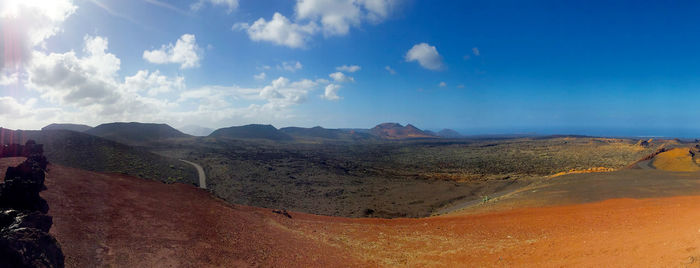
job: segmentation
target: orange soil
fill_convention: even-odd
[[[697,165],[693,159],[693,157],[690,153],[688,148],[676,148],[671,150],[661,153],[655,156],[652,164],[655,168],[668,171],[678,171],[685,172],[700,171],[700,166]]]
[[[168,185],[127,176],[95,173],[52,164],[47,181],[48,190],[42,193],[51,206],[50,214],[54,215],[54,226],[51,231],[59,240],[67,257],[66,262],[69,267],[118,266],[132,267],[169,266],[203,267],[212,266],[320,266],[324,267],[353,266],[584,266],[593,267],[608,266],[647,267],[700,265],[700,196],[647,199],[615,199],[597,203],[537,208],[527,208],[480,214],[436,217],[419,219],[354,219],[320,216],[291,212],[291,219],[265,209],[227,204],[194,187],[180,184]],[[0,168],[4,168],[10,161],[0,158]]]

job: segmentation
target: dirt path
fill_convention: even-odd
[[[504,190],[490,195],[489,196],[485,196],[480,199],[468,200],[463,200],[447,206],[443,207],[432,213],[432,216],[444,215],[460,211],[466,209],[470,207],[477,206],[485,203],[490,200],[500,198],[509,194],[522,190],[532,185],[525,185],[517,188]]]
[[[180,161],[187,163],[193,166],[197,169],[199,180],[199,187],[203,189],[206,189],[206,175],[202,167],[198,164],[186,160],[180,159]]]
[[[646,170],[655,169],[655,168],[651,166],[651,164],[652,160],[644,160],[637,163],[638,168],[639,167]]]
[[[417,219],[355,219],[319,216],[292,212],[289,218],[266,209],[226,204],[200,189],[184,184],[165,184],[124,175],[96,173],[51,164],[46,183],[48,190],[41,193],[51,206],[49,213],[54,217],[54,226],[51,231],[57,237],[66,255],[67,267],[115,266],[120,267],[364,267],[388,266],[555,267],[571,266],[598,267],[611,266],[634,267],[698,267],[700,258],[700,225],[697,220],[700,209],[700,196],[690,196],[641,199],[614,199],[592,203],[548,207],[520,208],[504,211],[465,215],[454,215]],[[0,159],[1,169],[18,161]]]

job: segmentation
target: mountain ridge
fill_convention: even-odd
[[[392,123],[383,123],[379,124],[373,128],[369,132],[373,135],[381,138],[388,139],[399,139],[422,138],[437,138],[436,136],[422,130],[416,127],[411,124],[404,126],[398,123]]]
[[[129,145],[138,145],[149,142],[159,140],[173,138],[181,138],[192,137],[166,124],[130,122],[115,122],[113,123],[107,123],[99,125],[89,130],[84,132],[88,134],[104,138]]]

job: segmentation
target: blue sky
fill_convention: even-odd
[[[174,126],[197,125],[214,128],[253,123],[269,123],[278,126],[371,127],[382,122],[410,123],[426,129],[454,128],[465,133],[569,133],[603,135],[700,136],[700,129],[694,125],[700,114],[696,108],[700,95],[700,37],[699,4],[689,2],[581,1],[411,1],[390,0],[324,0],[270,1],[235,0],[145,1],[89,0],[23,1],[9,0],[0,5],[0,50],[4,50],[0,75],[0,125],[12,128],[39,128],[52,121],[96,124],[115,121],[165,122]]]

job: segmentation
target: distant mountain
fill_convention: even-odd
[[[434,138],[435,136],[429,134],[421,130],[410,124],[403,126],[397,123],[383,123],[376,126],[370,130],[371,134],[381,138],[390,139],[422,138]]]
[[[211,134],[214,130],[210,128],[203,127],[194,125],[187,125],[189,126],[184,126],[177,129],[184,133],[195,136],[207,136]]]
[[[90,126],[79,124],[59,124],[53,123],[42,128],[41,130],[67,130],[79,132],[84,132],[93,128]]]
[[[430,130],[424,130],[422,131],[429,135],[434,136],[439,136],[438,133],[435,132]]]
[[[437,137],[438,136],[446,138],[459,138],[463,137],[463,135],[456,131],[451,129],[443,129],[437,133]]]
[[[250,125],[238,126],[233,126],[233,127],[217,129],[208,136],[211,137],[224,138],[245,139],[264,139],[280,141],[285,140],[292,140],[291,136],[287,134],[282,132],[271,125],[251,124]]]
[[[358,132],[354,130],[334,129],[328,129],[318,126],[311,128],[291,127],[281,128],[280,131],[293,137],[299,139],[316,139],[339,140],[345,140],[349,141],[356,140],[362,140],[371,139],[372,137],[369,133]]]
[[[142,148],[134,147],[103,138],[79,132],[64,130],[16,131],[0,128],[0,144],[18,143],[23,145],[29,138],[44,146],[44,154],[50,162],[71,167],[100,172],[122,173],[165,182],[181,182],[194,185],[197,181],[196,170],[187,164],[180,161],[152,153]]]
[[[133,145],[141,145],[144,143],[172,138],[179,138],[190,137],[190,135],[185,134],[173,128],[166,124],[142,123],[134,122],[126,123],[119,122],[115,123],[109,123],[100,125],[85,132],[85,133],[101,137],[126,144]]]

